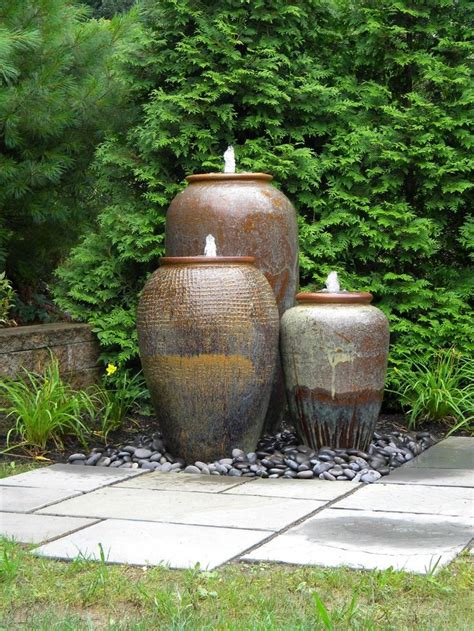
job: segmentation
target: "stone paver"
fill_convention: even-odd
[[[96,523],[95,520],[82,518],[49,516],[43,515],[5,512],[0,514],[0,536],[10,538],[22,543],[41,543],[51,539],[66,535],[74,531]]]
[[[421,573],[440,568],[449,562],[466,547],[472,535],[471,527],[462,518],[444,517],[441,521],[438,516],[365,511],[326,509],[283,534],[278,536],[244,556],[244,560],[281,562],[303,565],[321,565],[330,567],[345,566],[360,569],[386,569],[390,567],[395,569]]]
[[[211,569],[241,554],[248,549],[264,540],[271,533],[260,531],[238,529],[166,524],[139,521],[117,520],[107,520],[36,549],[35,554],[54,558],[73,559],[80,555],[86,558],[100,558],[99,544],[102,544],[104,554],[108,562],[147,565],[165,564],[173,568],[192,568],[199,562],[202,569]]]
[[[474,487],[474,471],[463,469],[450,469],[442,468],[438,469],[419,467],[402,467],[393,471],[390,475],[383,478],[377,483],[390,484],[422,485],[433,486],[442,486],[465,487],[471,488]]]
[[[222,492],[228,489],[242,485],[250,480],[246,478],[207,476],[196,474],[174,473],[167,473],[153,472],[143,476],[125,481],[116,485],[116,488],[128,488],[149,489],[179,491],[187,491],[213,493]]]
[[[228,496],[223,494],[161,491],[145,489],[123,488],[109,487],[62,502],[40,513],[49,514],[78,516],[178,523],[249,529],[278,530],[307,515],[324,505],[325,502],[289,499],[284,502],[277,498],[266,498],[254,496]]]
[[[1,479],[0,484],[4,486],[14,486],[72,490],[88,492],[116,482],[146,474],[144,470],[136,470],[101,467],[91,467],[62,464],[58,464],[34,470],[17,475]]]
[[[464,469],[474,469],[474,454],[473,439],[468,437],[449,437],[427,450],[405,465],[407,467],[423,468]]]
[[[224,495],[254,495],[259,496],[329,501],[331,501],[354,490],[360,485],[349,482],[330,482],[323,480],[311,480],[308,485],[308,480],[274,479],[256,479],[246,484],[224,491]]]
[[[363,487],[351,495],[335,503],[333,507],[339,509],[351,509],[396,512],[415,514],[430,514],[452,516],[472,515],[474,494],[472,489],[464,488],[412,485],[414,486],[398,485],[374,484]]]
[[[41,555],[67,559],[79,556],[98,558],[101,543],[109,562],[140,564],[168,564],[172,567],[214,567],[239,556],[248,561],[260,560],[312,565],[343,566],[370,569],[392,568],[424,573],[446,564],[468,545],[472,536],[473,498],[474,492],[473,439],[456,437],[445,440],[375,484],[370,485],[314,480],[264,480],[178,474],[146,473],[141,471],[59,465],[0,480],[0,533],[27,542],[50,542],[35,551]]]
[[[11,512],[22,513],[31,512],[59,501],[74,497],[81,493],[77,491],[63,489],[39,488],[8,486],[0,486],[0,512]]]

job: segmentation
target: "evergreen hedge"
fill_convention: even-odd
[[[13,0],[1,3],[0,12],[0,271],[5,270],[17,290],[36,289],[41,281],[47,281],[55,267],[74,242],[91,213],[84,198],[90,198],[94,184],[87,171],[108,120],[113,114],[117,88],[110,65],[111,54],[116,52],[127,31],[127,22],[118,20],[109,22],[90,20],[85,9],[63,0]]]
[[[346,289],[371,290],[391,321],[393,363],[407,348],[429,354],[431,349],[455,345],[462,350],[472,349],[470,299],[474,290],[469,264],[473,249],[474,222],[469,212],[473,186],[468,176],[472,165],[470,73],[472,10],[468,1],[346,0],[253,0],[215,0],[211,10],[198,0],[147,0],[142,5],[140,46],[132,47],[120,72],[130,91],[126,124],[113,132],[99,148],[95,165],[100,208],[95,231],[89,233],[58,272],[57,299],[75,317],[91,321],[104,347],[104,358],[122,363],[136,357],[135,314],[138,294],[162,252],[165,211],[173,196],[182,188],[185,174],[222,169],[222,154],[229,143],[236,148],[238,170],[268,171],[294,203],[299,213],[302,284],[320,287],[329,270],[337,270]]]

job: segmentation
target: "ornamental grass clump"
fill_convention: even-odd
[[[24,375],[17,380],[7,379],[0,380],[0,411],[6,414],[7,420],[12,419],[14,424],[7,434],[7,452],[10,448],[24,446],[36,450],[45,451],[51,442],[57,448],[63,448],[63,439],[69,435],[84,444],[88,430],[82,419],[94,416],[94,404],[90,396],[85,391],[76,391],[60,378],[58,360],[52,357],[41,374],[24,370]]]
[[[137,408],[139,401],[142,401],[149,395],[141,372],[137,373],[132,376],[124,369],[119,368],[110,362],[107,367],[101,384],[94,387],[91,395],[97,410],[100,427],[99,432],[106,441],[110,432],[120,429],[126,416]]]
[[[427,361],[421,356],[406,356],[406,363],[394,369],[394,378],[397,382],[397,386],[391,391],[398,395],[400,401],[408,416],[408,421],[411,428],[425,422],[440,422],[450,426],[449,433],[462,429],[474,432],[474,360],[461,354],[456,349],[452,348],[448,350],[440,350],[434,355],[431,361]]]

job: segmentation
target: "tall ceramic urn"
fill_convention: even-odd
[[[252,257],[201,257],[166,257],[161,259],[159,268],[146,283],[139,303],[137,320],[140,354],[145,376],[160,425],[170,451],[189,461],[210,461],[227,456],[234,446],[253,452],[262,430],[271,390],[278,347],[279,316],[273,293],[263,274],[256,268]]]
[[[371,293],[340,292],[336,293],[318,292],[314,293],[299,293],[296,298],[298,305],[284,313],[281,324],[281,345],[288,400],[291,413],[301,440],[315,449],[322,447],[367,449],[372,438],[382,401],[388,354],[389,335],[388,322],[384,314],[378,309],[370,305],[372,298]]]
[[[215,236],[219,255],[230,256],[254,256],[257,267],[264,273],[274,292],[280,316],[294,304],[294,298],[298,285],[298,235],[295,209],[285,195],[271,184],[272,176],[264,173],[212,173],[187,176],[188,186],[174,198],[168,210],[166,222],[166,256],[189,256],[201,250],[201,245],[209,233]],[[265,423],[265,431],[275,432],[282,419],[286,405],[284,384],[280,361],[278,360],[270,403]]]

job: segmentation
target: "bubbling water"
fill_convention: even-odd
[[[235,158],[235,154],[234,150],[232,146],[228,146],[228,147],[224,154],[224,173],[235,173],[236,169]]]
[[[325,291],[332,293],[339,293],[341,290],[337,272],[333,271],[331,272],[330,272],[327,278],[325,283],[326,287]]]
[[[204,252],[204,256],[213,257],[217,256],[216,246],[216,242],[214,236],[210,234],[206,236],[206,240]]]

